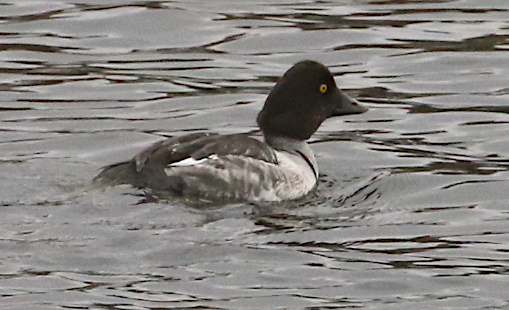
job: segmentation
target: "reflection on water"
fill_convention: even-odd
[[[93,1],[10,1],[0,5],[0,309],[159,309],[182,308],[225,309],[333,309],[349,307],[375,309],[471,309],[508,307],[507,288],[509,233],[508,226],[508,75],[509,2],[500,0],[372,1],[177,1],[135,2],[131,0]],[[233,205],[193,209],[125,186],[102,191],[88,190],[87,185],[100,166],[130,158],[141,149],[165,137],[200,131],[230,133],[256,130],[255,118],[272,84],[295,62],[309,57],[329,65],[340,87],[370,106],[370,113],[328,120],[311,139],[320,166],[321,180],[317,192],[299,201],[264,205]]]

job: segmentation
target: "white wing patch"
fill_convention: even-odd
[[[203,162],[209,158],[199,159],[201,160],[196,160],[190,157],[177,162],[174,162],[169,165],[169,167],[181,167],[190,166],[194,166]]]
[[[213,154],[208,157],[197,160],[190,157],[184,159],[180,161],[171,163],[169,166],[170,167],[183,167],[194,166],[202,163],[210,159],[215,159],[219,157],[215,154]]]

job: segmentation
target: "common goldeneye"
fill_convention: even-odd
[[[132,160],[107,166],[94,178],[94,182],[104,185],[130,184],[136,187],[163,191],[175,197],[198,199],[204,201],[253,202],[290,200],[302,197],[315,188],[319,175],[316,161],[312,151],[306,141],[318,128],[323,121],[332,116],[363,113],[368,109],[343,93],[338,89],[331,73],[324,65],[314,61],[306,60],[297,63],[283,75],[269,94],[262,110],[256,119],[264,136],[264,142],[245,134],[221,135],[206,133],[197,133],[173,138],[155,143],[135,156]]]

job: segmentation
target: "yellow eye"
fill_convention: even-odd
[[[319,87],[319,91],[322,93],[326,93],[328,89],[327,85],[325,84],[321,84]]]

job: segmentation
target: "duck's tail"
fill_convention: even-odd
[[[140,188],[149,188],[155,190],[167,192],[177,196],[181,196],[187,185],[181,176],[168,176],[161,167],[155,166],[146,166],[140,172],[136,168],[135,160],[130,161],[105,166],[99,174],[93,179],[92,184],[96,187],[107,187],[124,184],[128,184]]]
[[[138,173],[135,168],[133,161],[127,161],[110,165],[103,167],[99,174],[94,178],[92,182],[96,185],[101,186],[113,186],[123,184],[130,184],[134,185],[139,178]]]

